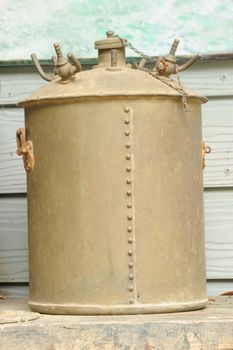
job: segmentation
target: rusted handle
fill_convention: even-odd
[[[16,153],[20,156],[22,156],[24,162],[24,166],[25,170],[29,172],[33,170],[35,161],[34,163],[33,149],[33,145],[31,141],[26,141],[25,130],[24,128],[19,128],[16,133],[16,137],[17,147]]]
[[[205,166],[205,155],[211,153],[211,148],[210,146],[206,146],[204,142],[203,141],[202,148],[202,167],[204,170]]]

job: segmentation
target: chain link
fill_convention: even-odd
[[[134,47],[131,42],[127,42],[126,44],[126,48],[127,47],[142,57],[146,59],[151,62],[156,62],[156,58],[152,57],[154,56],[149,56],[145,54],[141,51]]]
[[[185,92],[183,87],[178,76],[176,77],[179,79],[177,79],[179,86],[180,87],[176,87],[170,83],[167,79],[166,81],[161,77],[159,75],[155,77],[167,85],[180,93],[182,97],[182,101],[184,109],[185,112],[189,112],[192,111],[188,108],[187,99],[188,94]],[[154,77],[156,76],[154,75],[153,75]]]
[[[182,96],[182,99],[183,103],[185,112],[190,112],[192,111],[188,108],[187,99],[188,94],[185,91],[181,82],[179,75],[179,70],[177,65],[175,65],[176,75],[178,83],[180,87],[180,92]]]
[[[127,47],[133,51],[140,56],[146,59],[151,62],[156,62],[157,59],[155,57],[151,56],[149,56],[145,54],[141,51],[139,50],[135,47],[134,47],[132,43],[127,40],[125,40],[119,37],[119,35],[115,35],[115,37],[118,37],[121,41],[125,47]]]

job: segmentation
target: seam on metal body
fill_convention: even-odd
[[[128,126],[125,130],[125,134],[127,138],[126,147],[127,151],[126,156],[126,172],[127,176],[126,181],[127,192],[126,190],[127,197],[127,201],[126,205],[127,211],[127,217],[128,249],[127,253],[128,255],[128,278],[129,304],[133,304],[137,303],[137,295],[136,272],[136,262],[135,239],[135,222],[134,199],[134,166],[133,143],[133,109],[127,106],[124,110],[125,114],[124,123]],[[130,296],[133,295],[133,297]]]

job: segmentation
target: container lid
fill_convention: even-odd
[[[121,48],[126,46],[124,45],[128,42],[127,41],[126,39],[122,39],[115,35],[113,31],[107,31],[106,33],[107,37],[103,39],[99,40],[95,42],[95,49],[101,50],[102,49],[108,49]]]
[[[43,86],[26,99],[17,105],[23,106],[62,103],[71,103],[80,99],[109,97],[113,98],[119,96],[123,98],[138,96],[148,97],[153,96],[174,97],[182,99],[185,106],[186,98],[197,98],[202,103],[208,100],[204,97],[200,96],[188,89],[183,87],[179,82],[170,78],[170,75],[186,69],[198,59],[195,57],[182,66],[178,67],[175,63],[175,52],[179,40],[175,40],[170,51],[169,55],[158,61],[152,71],[149,71],[139,64],[139,66],[125,65],[125,52],[124,48],[128,41],[115,36],[113,31],[108,31],[106,38],[95,42],[95,46],[99,51],[100,60],[98,65],[91,70],[87,71],[83,71],[80,63],[72,53],[67,54],[67,58],[63,56],[59,43],[53,44],[57,55],[53,58],[55,68],[54,75],[49,76],[43,70],[34,53],[32,58],[40,75],[46,80],[51,81]],[[170,60],[171,55],[174,59],[174,62]]]
[[[178,83],[174,80],[169,80],[169,86],[162,81],[153,77],[145,71],[137,70],[127,67],[126,67],[116,71],[102,68],[85,71],[76,74],[73,80],[66,84],[61,84],[59,78],[43,86],[26,99],[18,104],[20,106],[25,106],[49,104],[62,103],[71,103],[80,99],[86,98],[129,97],[139,96],[144,97],[170,97],[183,98],[182,94],[178,91],[179,87]],[[187,98],[194,98],[198,99],[203,103],[208,100],[204,97],[199,96],[191,90],[184,87]]]

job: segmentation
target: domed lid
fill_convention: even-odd
[[[60,103],[64,100],[77,100],[83,98],[90,98],[122,96],[151,96],[178,97],[182,98],[182,94],[178,91],[179,87],[178,82],[170,80],[171,87],[165,83],[140,70],[135,70],[127,67],[116,71],[104,68],[85,71],[78,74],[67,84],[62,84],[59,78],[43,86],[32,94],[29,98],[19,103],[20,106],[27,106],[37,104]],[[206,98],[198,96],[190,90],[185,89],[186,97],[199,98],[205,103]]]
[[[115,33],[108,31],[107,38],[96,42],[95,45],[99,53],[99,63],[93,70],[83,71],[81,65],[74,55],[69,53],[66,59],[62,54],[59,44],[54,44],[57,55],[57,59],[53,59],[55,67],[54,75],[49,76],[44,73],[35,55],[33,53],[32,58],[40,75],[46,80],[51,81],[36,91],[24,101],[19,102],[18,106],[26,106],[61,103],[66,102],[70,103],[85,98],[99,98],[119,96],[123,97],[130,96],[157,96],[182,98],[185,106],[186,98],[198,98],[202,103],[208,100],[204,97],[198,96],[193,92],[185,88],[177,81],[170,79],[170,74],[176,74],[182,66],[185,69],[194,62],[198,58],[194,58],[189,62],[180,67],[176,66],[174,55],[177,45],[177,41],[175,41],[169,54],[163,58],[156,61],[154,69],[151,71],[146,70],[141,62],[137,67],[125,64],[125,56],[124,51],[127,41],[113,35]]]

